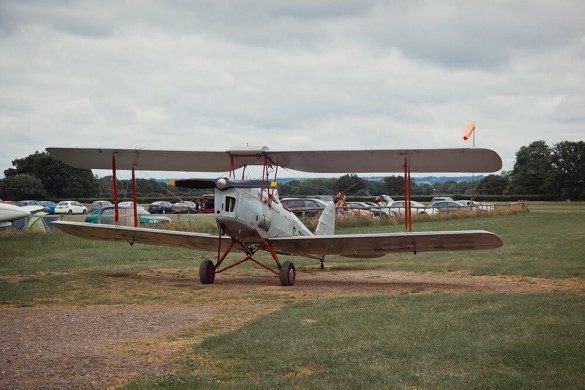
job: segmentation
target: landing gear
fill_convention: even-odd
[[[214,284],[215,276],[245,262],[249,261],[265,269],[274,275],[279,277],[283,286],[290,286],[294,285],[296,274],[296,270],[294,265],[291,261],[287,261],[281,264],[279,260],[278,256],[271,243],[258,235],[258,242],[254,242],[250,244],[232,239],[227,249],[222,252],[222,242],[226,243],[227,239],[223,238],[223,230],[221,230],[219,236],[218,245],[217,262],[215,263],[211,260],[207,258],[201,262],[199,272],[200,280],[202,284]],[[246,257],[229,265],[224,265],[224,261],[236,244],[245,253]],[[265,250],[271,255],[277,267],[267,266],[253,257],[258,250]]]
[[[212,261],[211,260],[206,258],[201,262],[199,272],[200,280],[202,284],[212,284],[214,283],[215,275],[215,267]]]
[[[294,285],[296,275],[296,271],[293,263],[289,261],[285,261],[282,265],[280,269],[280,280],[282,285],[285,286],[290,286]]]

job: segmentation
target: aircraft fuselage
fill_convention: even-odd
[[[281,204],[276,191],[272,190],[254,188],[250,189],[233,188],[222,191],[215,189],[215,214],[217,222],[229,236],[237,240],[257,240],[259,235],[263,238],[302,236],[309,236],[313,235],[295,215]]]

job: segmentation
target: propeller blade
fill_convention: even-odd
[[[169,183],[170,186],[187,188],[202,189],[216,188],[216,183],[217,179],[183,179],[181,180],[171,180]]]
[[[203,189],[216,188],[222,191],[231,188],[273,188],[277,186],[276,182],[268,180],[241,180],[225,178],[219,178],[215,179],[191,179],[171,180],[168,185],[179,187],[188,188]]]

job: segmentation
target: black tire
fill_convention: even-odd
[[[211,260],[206,258],[201,262],[199,272],[200,280],[202,284],[212,284],[214,283],[215,275],[215,267],[212,261]]]
[[[424,211],[422,211],[418,214],[422,216],[427,216],[428,214]]]
[[[87,210],[84,209],[82,212],[82,214],[85,214],[83,215],[87,214]]]
[[[285,286],[290,286],[294,285],[295,280],[296,276],[296,271],[295,267],[293,263],[289,261],[285,261],[282,265],[280,271],[280,280],[282,285]]]
[[[72,215],[72,210],[69,210],[68,213],[70,215]]]

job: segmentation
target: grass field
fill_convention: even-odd
[[[236,268],[231,275],[218,275],[218,283],[210,289],[197,284],[198,261],[210,253],[152,246],[138,246],[81,240],[62,234],[0,234],[0,308],[23,307],[92,307],[98,305],[132,305],[137,306],[180,305],[213,309],[217,316],[200,326],[157,339],[161,344],[176,343],[181,346],[173,357],[177,371],[161,376],[135,378],[128,388],[271,388],[275,387],[330,388],[585,388],[585,203],[531,203],[527,214],[417,222],[414,231],[435,230],[484,229],[500,234],[505,244],[499,250],[429,254],[392,254],[379,259],[360,260],[330,257],[323,272],[315,260],[294,258],[301,275],[317,277],[310,294],[303,294],[301,282],[290,289],[282,288],[259,268],[246,265]],[[349,294],[364,285],[341,284],[333,296],[324,292],[339,272],[376,274],[390,271],[443,279],[455,274],[470,283],[485,278],[535,287],[508,292],[486,290],[460,291],[428,289],[424,283],[392,293]],[[341,227],[337,232],[352,233],[402,230],[399,225]],[[538,290],[541,283],[552,283],[564,288]],[[239,286],[232,294],[231,285]]]

